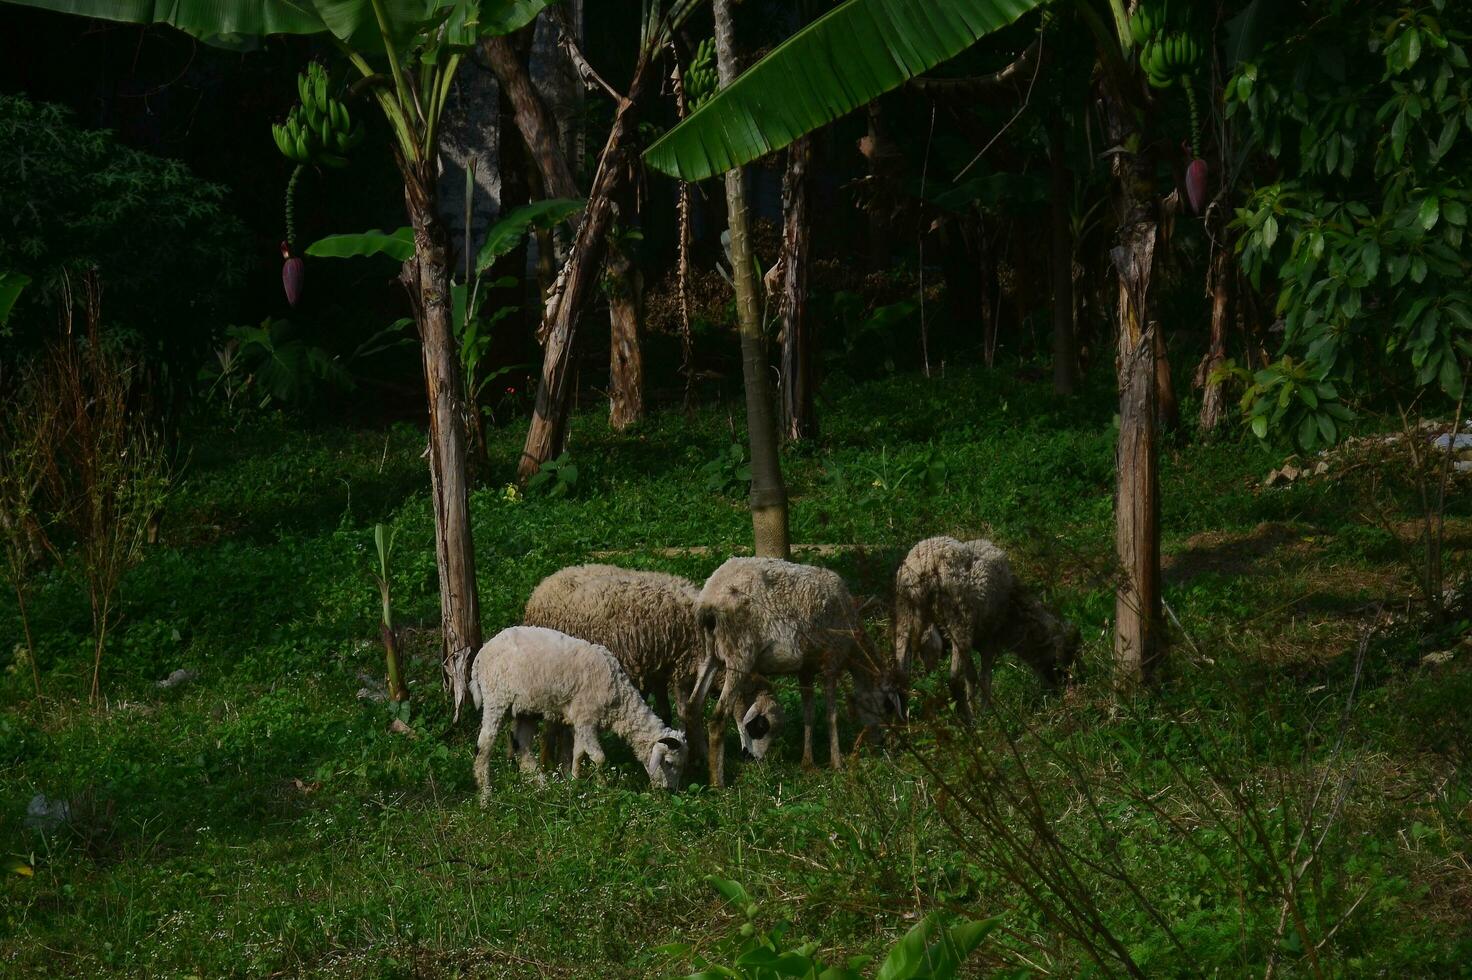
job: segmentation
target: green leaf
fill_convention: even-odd
[[[479,16],[480,34],[488,36],[498,36],[513,33],[530,23],[545,8],[555,0],[481,0]]]
[[[313,34],[327,31],[327,26],[314,4],[300,0],[155,0],[12,0],[22,5],[79,16],[138,24],[165,24],[207,41],[233,37],[262,37],[275,34]],[[364,0],[360,5],[368,9],[368,3]]]
[[[3,271],[0,275],[0,325],[4,325],[8,319],[11,311],[21,292],[31,281],[30,277],[19,272]]]
[[[926,916],[903,936],[890,951],[876,975],[876,980],[912,980],[925,965],[925,955],[932,937],[940,926],[939,917],[934,912]]]
[[[1331,415],[1327,413],[1319,413],[1316,417],[1319,432],[1326,446],[1331,446],[1337,441],[1337,428]]]
[[[1459,227],[1464,227],[1467,222],[1467,211],[1465,205],[1460,201],[1448,199],[1441,202],[1442,215],[1449,224]]]
[[[1436,224],[1440,215],[1440,203],[1438,198],[1431,196],[1423,201],[1418,212],[1418,220],[1423,230],[1430,231]]]
[[[1267,435],[1268,421],[1266,415],[1259,415],[1252,418],[1251,423],[1251,431],[1260,439],[1265,439]]]
[[[744,906],[752,901],[745,889],[736,881],[729,879],[725,879],[715,875],[707,875],[705,880],[730,902]]]
[[[1317,442],[1318,434],[1318,428],[1314,414],[1309,414],[1304,417],[1298,429],[1298,442],[1303,450],[1312,450]]]
[[[377,230],[358,234],[343,234],[328,236],[307,247],[305,254],[316,257],[344,258],[384,254],[400,262],[413,258],[415,248],[412,229],[406,226],[388,234]]]
[[[690,182],[732,170],[781,148],[962,52],[981,38],[1012,23],[1044,0],[847,0],[785,41],[646,150],[645,161],[653,168]]]
[[[568,199],[547,199],[522,206],[500,220],[487,231],[485,241],[476,259],[475,268],[477,274],[482,273],[500,258],[514,250],[525,235],[534,229],[551,228],[585,208],[585,201]]]

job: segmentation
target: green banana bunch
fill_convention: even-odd
[[[1151,85],[1162,89],[1170,87],[1177,79],[1191,75],[1200,65],[1202,54],[1201,48],[1193,36],[1180,30],[1157,34],[1146,40],[1140,50],[1139,58],[1141,67]]]
[[[365,134],[361,123],[353,121],[346,106],[329,94],[329,82],[326,72],[319,63],[313,62],[297,80],[300,103],[292,108],[285,124],[272,124],[272,133],[279,150],[284,156],[300,165],[322,164],[331,167],[344,167],[347,163],[346,154],[362,142]]]
[[[719,82],[715,57],[714,38],[706,38],[698,46],[686,71],[683,82],[688,105],[692,111],[715,94],[719,87]]]

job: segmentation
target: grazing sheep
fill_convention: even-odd
[[[903,710],[890,673],[872,653],[850,595],[840,576],[830,570],[768,558],[731,558],[715,571],[702,589],[697,606],[697,619],[706,635],[706,655],[693,697],[696,702],[702,701],[718,669],[725,671],[721,694],[707,728],[711,785],[723,785],[722,731],[727,717],[747,717],[740,682],[758,671],[765,675],[796,674],[802,691],[804,724],[803,764],[813,764],[813,681],[821,673],[825,684],[831,763],[837,769],[842,763],[837,730],[837,688],[840,674],[847,669],[854,679],[854,704],[865,727],[880,725],[890,706]],[[738,729],[744,748],[751,749],[747,730]]]
[[[471,694],[483,713],[474,768],[482,805],[488,804],[490,753],[500,726],[508,715],[516,719],[512,739],[523,771],[535,771],[538,767],[530,746],[537,717],[569,726],[573,734],[572,775],[579,776],[582,757],[600,766],[605,757],[598,740],[598,730],[609,729],[630,744],[656,788],[677,789],[686,756],[685,733],[671,728],[649,707],[608,649],[547,628],[520,626],[503,630],[482,647],[471,668]]]
[[[654,699],[656,711],[664,718],[672,718],[670,691],[674,688],[684,730],[694,733],[697,723],[689,698],[704,649],[704,637],[695,620],[695,604],[700,591],[691,581],[675,575],[595,564],[567,567],[545,578],[529,597],[523,619],[527,625],[547,627],[603,646],[611,651],[639,690]],[[743,688],[745,698],[755,698],[742,724],[753,732],[750,749],[755,759],[763,758],[782,726],[783,716],[775,699],[756,678]],[[544,747],[564,741],[552,725],[544,731]],[[698,751],[703,747],[697,738],[692,746]]]
[[[976,649],[982,658],[979,685],[981,700],[989,702],[991,676],[997,656],[1005,649],[1013,650],[1034,669],[1047,685],[1057,686],[1078,653],[1079,633],[1074,625],[1055,616],[1017,582],[1005,553],[986,539],[964,542],[945,536],[923,540],[913,547],[896,573],[894,626],[896,655],[901,673],[908,677],[917,647],[923,662],[938,630],[951,648],[950,681],[952,696],[963,717],[971,718],[979,679],[969,651]]]

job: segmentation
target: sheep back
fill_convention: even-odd
[[[648,709],[619,662],[607,648],[545,627],[521,626],[504,629],[483,646],[472,665],[472,679],[484,700],[515,716],[539,716],[576,727],[592,725],[600,729],[615,729],[622,718],[648,713]]]
[[[680,576],[595,564],[567,567],[545,578],[534,590],[525,608],[524,621],[527,625],[542,626],[607,647],[639,687],[647,691],[701,658],[702,639],[693,614],[699,592],[694,584]]]
[[[797,673],[803,666],[806,651],[824,648],[851,650],[860,629],[850,593],[839,575],[827,569],[768,558],[735,557],[726,561],[707,580],[697,602],[697,618],[711,627],[730,648],[750,650],[755,658],[750,668],[769,674]]]

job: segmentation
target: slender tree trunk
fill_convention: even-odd
[[[807,174],[812,158],[812,136],[800,138],[790,145],[783,189],[782,292],[780,303],[783,326],[781,361],[783,388],[783,430],[786,438],[795,441],[817,438],[818,430],[814,399],[816,383],[814,326],[807,314],[807,283],[811,252],[811,236]]]
[[[790,554],[787,496],[780,468],[777,427],[757,294],[758,284],[751,253],[743,172],[736,168],[725,175],[731,257],[733,267],[742,358],[752,475],[751,502],[756,555],[787,559]],[[715,35],[719,76],[722,88],[731,85],[737,75],[734,32],[730,0],[714,0]]]
[[[1055,110],[1048,123],[1050,173],[1051,177],[1051,264],[1053,319],[1052,350],[1055,393],[1061,396],[1073,395],[1077,380],[1077,353],[1074,328],[1073,263],[1073,246],[1070,216],[1072,193],[1072,176],[1067,166],[1061,114]]]
[[[1226,360],[1226,337],[1229,319],[1230,278],[1232,273],[1231,250],[1226,240],[1220,240],[1212,257],[1209,290],[1212,301],[1210,337],[1208,350],[1197,368],[1196,383],[1203,391],[1199,420],[1200,431],[1205,435],[1214,432],[1227,413],[1222,383],[1211,376]]]
[[[595,289],[609,229],[615,217],[614,196],[629,177],[628,149],[635,131],[635,108],[648,68],[636,68],[635,79],[627,100],[617,111],[588,199],[588,204],[565,263],[549,297],[539,335],[546,346],[534,411],[518,469],[519,479],[529,479],[546,460],[562,452],[573,392],[573,349],[580,312]]]
[[[1159,495],[1157,423],[1156,330],[1150,321],[1149,294],[1159,228],[1150,161],[1138,152],[1122,151],[1114,156],[1113,167],[1118,189],[1121,221],[1112,256],[1118,279],[1119,348],[1117,362],[1120,393],[1120,427],[1117,452],[1116,553],[1121,577],[1117,589],[1114,646],[1116,681],[1124,686],[1154,678],[1162,665],[1164,644],[1159,556]],[[1118,147],[1140,147],[1145,141],[1133,110],[1116,91],[1105,94],[1110,143]]]
[[[867,106],[868,133],[861,147],[870,164],[871,194],[869,212],[869,262],[871,271],[883,271],[889,269],[892,241],[893,182],[896,178],[898,150],[889,139],[880,102],[876,99]]]
[[[610,426],[620,432],[645,417],[643,396],[643,363],[639,337],[639,325],[642,302],[642,278],[634,264],[623,250],[611,245],[606,263],[611,334],[610,354]]]
[[[1168,433],[1179,428],[1180,415],[1179,404],[1175,390],[1164,332],[1158,323],[1152,323],[1153,331],[1152,349],[1154,354],[1154,369],[1157,391],[1157,410],[1160,428]]]
[[[469,664],[481,641],[474,545],[469,516],[468,458],[463,421],[465,396],[451,320],[446,234],[435,207],[432,182],[406,173],[406,205],[414,231],[415,257],[404,264],[401,277],[412,298],[418,323],[429,410],[430,462],[435,520],[437,563],[441,597],[442,657],[445,684],[452,694],[456,719],[467,689]]]
[[[518,128],[542,178],[544,192],[551,198],[576,198],[581,195],[574,174],[563,150],[556,118],[533,84],[528,69],[512,38],[507,36],[482,38],[482,49],[514,111]]]

